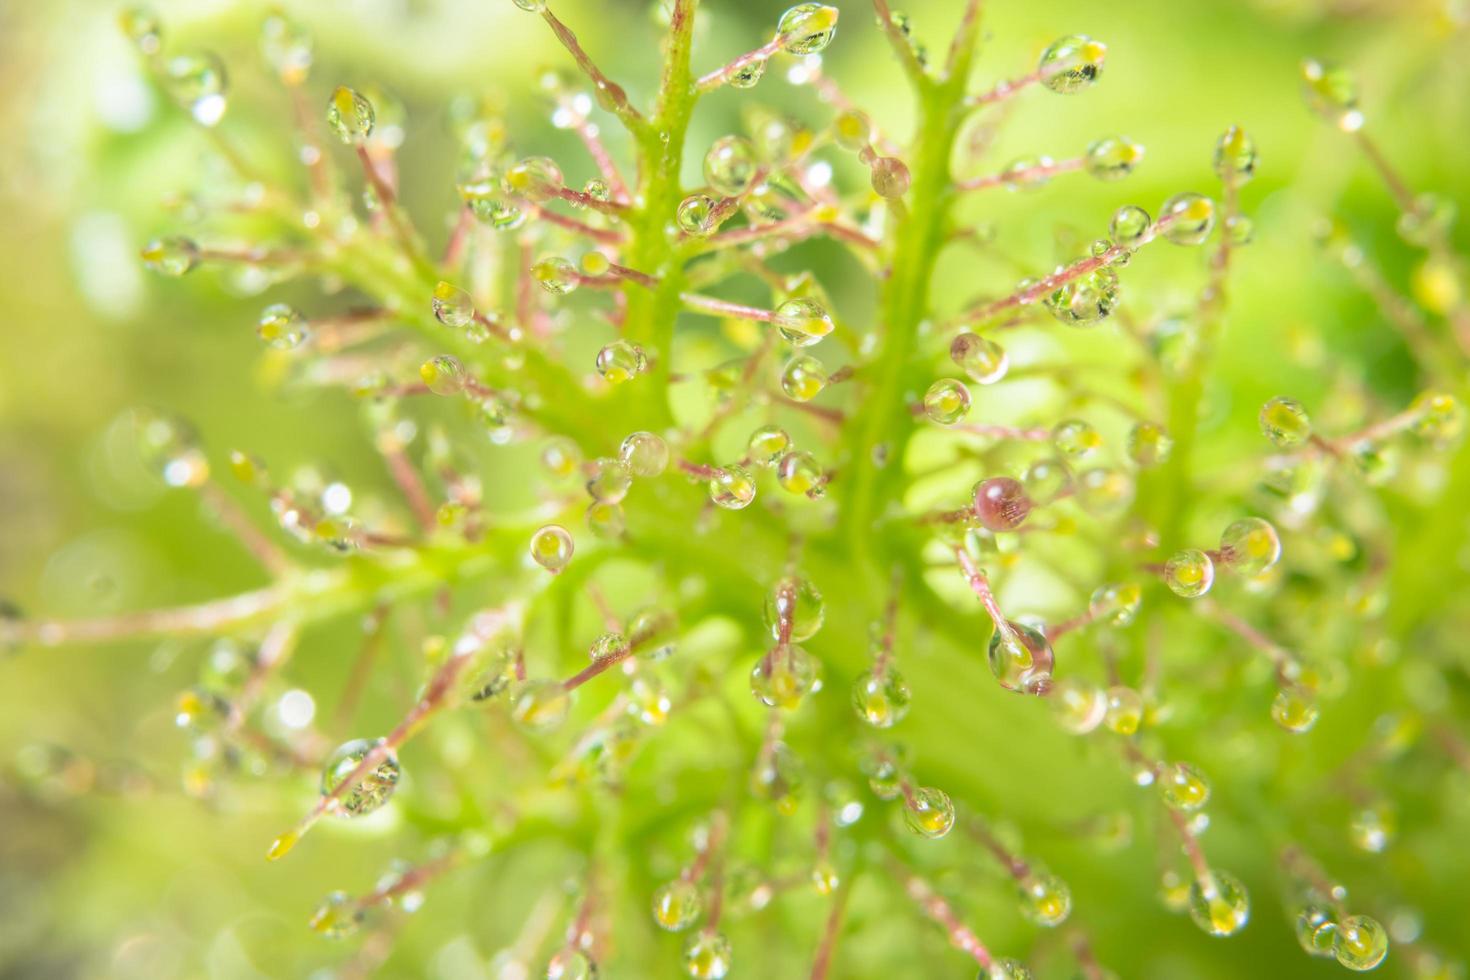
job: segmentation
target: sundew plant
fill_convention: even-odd
[[[1,806],[13,925],[0,928],[0,964],[9,976],[807,977],[1192,977],[1463,976],[1470,789],[1465,412],[1470,293],[1454,198],[1403,161],[1406,129],[1372,111],[1403,66],[1360,71],[1304,44],[1264,83],[1190,77],[1214,137],[1171,139],[1142,102],[1125,107],[1161,144],[1087,123],[1119,62],[1103,30],[1127,5],[1028,43],[988,34],[1004,0],[915,3],[907,14],[876,0],[739,12],[720,0],[633,4],[482,0],[497,9],[475,92],[395,96],[391,67],[337,49],[335,26],[373,33],[372,15],[247,5],[174,21],[141,6],[107,13],[160,120],[130,137],[133,169],[181,152],[190,160],[124,260],[152,272],[165,329],[253,334],[255,362],[223,357],[205,399],[230,406],[229,441],[145,389],[118,416],[53,375],[45,399],[88,418],[90,487],[103,506],[162,515],[147,532],[185,558],[166,576],[142,547],[92,537],[9,568],[0,634],[17,698]],[[1414,71],[1464,85],[1465,10],[1455,4],[1352,11],[1295,5],[1301,18],[1410,20],[1445,47]],[[1276,158],[1249,119],[1284,115],[1362,185],[1305,208],[1291,194],[1328,173]],[[1303,278],[1249,260],[1275,234],[1311,247]],[[504,78],[498,55],[521,47],[545,60],[529,81]],[[1210,32],[1207,16],[1176,42],[1192,51],[1251,43]],[[1134,179],[1161,158],[1187,178],[1159,193]],[[1428,112],[1403,126],[1459,127]]]

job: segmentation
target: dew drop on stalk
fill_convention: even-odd
[[[1387,931],[1377,920],[1365,915],[1351,915],[1338,922],[1333,932],[1332,951],[1340,965],[1355,971],[1372,970],[1380,964],[1388,953],[1389,939]]]
[[[813,454],[801,451],[785,453],[776,464],[776,475],[778,484],[787,492],[804,495],[814,499],[822,497],[826,486],[825,475]]]
[[[625,533],[626,527],[625,515],[621,506],[615,503],[594,500],[588,507],[586,513],[586,520],[588,528],[595,536],[606,539],[617,539]]]
[[[1196,598],[1208,592],[1212,586],[1215,578],[1214,562],[1206,552],[1196,549],[1184,549],[1171,556],[1165,564],[1163,574],[1166,585],[1177,595],[1184,598]]]
[[[257,326],[257,333],[260,339],[275,349],[288,350],[298,347],[306,340],[309,334],[306,320],[298,311],[286,304],[272,304],[263,311]]]
[[[463,392],[468,382],[467,372],[457,358],[450,355],[438,355],[423,362],[419,370],[420,376],[431,392],[440,395],[455,395]]]
[[[834,141],[842,148],[854,152],[860,151],[870,144],[872,136],[872,126],[869,117],[858,109],[848,109],[839,113],[834,120],[832,125]]]
[[[1102,723],[1108,707],[1107,693],[1100,685],[1073,676],[1056,681],[1049,699],[1058,723],[1067,732],[1078,735],[1085,734],[1098,728]]]
[[[1413,421],[1412,428],[1415,434],[1438,447],[1445,447],[1457,441],[1464,431],[1466,414],[1463,405],[1454,395],[1437,391],[1425,391],[1415,397],[1410,406]]]
[[[707,153],[703,164],[705,179],[716,192],[729,197],[739,196],[747,191],[753,182],[758,168],[758,162],[753,145],[743,137],[730,135],[716,140]]]
[[[950,359],[974,382],[981,385],[991,385],[1003,379],[1008,369],[1008,359],[1005,349],[999,344],[985,337],[966,331],[958,334],[950,345]]]
[[[1012,161],[1002,172],[1002,179],[1006,189],[1013,192],[1025,190],[1036,190],[1048,184],[1052,177],[1055,160],[1048,156],[1031,157],[1027,156]]]
[[[543,156],[531,156],[523,159],[510,166],[505,175],[506,184],[515,193],[537,200],[543,200],[561,190],[565,185],[564,174],[553,159]]]
[[[547,5],[546,0],[511,0],[515,5],[522,10],[530,12],[541,12],[547,9]]]
[[[1315,724],[1321,712],[1315,700],[1298,686],[1283,687],[1275,696],[1271,706],[1271,719],[1280,727],[1286,731],[1294,733],[1302,733],[1310,730]]]
[[[476,311],[470,295],[465,291],[446,281],[439,281],[434,288],[431,299],[431,308],[434,315],[439,322],[453,329],[463,329],[474,321]]]
[[[1168,220],[1168,224],[1163,230],[1164,237],[1175,244],[1189,246],[1202,244],[1208,237],[1214,226],[1216,218],[1216,205],[1212,199],[1196,193],[1187,192],[1175,195],[1166,201],[1161,210],[1161,221]]]
[[[547,980],[597,980],[598,970],[594,961],[582,950],[574,948],[564,948],[553,955],[548,964],[545,976]]]
[[[596,366],[599,374],[610,384],[618,385],[630,380],[645,371],[647,366],[647,357],[641,347],[626,340],[616,339],[605,346],[597,353]]]
[[[532,267],[531,271],[533,280],[545,291],[553,295],[565,295],[574,291],[580,283],[580,278],[576,268],[571,262],[561,256],[550,256],[537,261]]]
[[[936,380],[928,389],[923,398],[924,414],[932,421],[942,425],[951,425],[960,421],[968,414],[971,404],[971,397],[968,389],[960,380],[949,378]]]
[[[146,268],[151,271],[170,277],[181,277],[196,267],[200,259],[200,248],[192,239],[180,236],[174,236],[151,240],[140,252]]]
[[[564,528],[554,524],[543,526],[533,534],[530,544],[530,554],[534,561],[549,571],[555,573],[560,571],[568,565],[574,552],[574,543],[572,537]]]
[[[1088,173],[1095,178],[1102,180],[1116,180],[1130,175],[1144,159],[1145,147],[1124,136],[1114,136],[1095,141],[1086,149],[1085,166]]]
[[[702,911],[703,902],[696,884],[680,878],[660,886],[654,893],[652,900],[652,912],[655,923],[665,931],[678,932],[688,928],[697,920]]]
[[[729,83],[733,88],[745,90],[755,87],[764,75],[768,62],[764,59],[753,59],[739,67],[729,78]]]
[[[633,476],[631,468],[619,458],[603,457],[593,461],[590,468],[591,472],[586,484],[587,493],[596,501],[617,504],[625,498],[631,487]]]
[[[1322,905],[1312,903],[1305,906],[1298,912],[1294,924],[1294,931],[1298,942],[1303,951],[1312,957],[1334,957],[1333,942],[1337,926],[1332,909]]]
[[[1116,210],[1110,222],[1109,235],[1114,243],[1125,248],[1131,248],[1137,245],[1148,231],[1151,225],[1151,219],[1147,211],[1140,207],[1132,205],[1125,205]]]
[[[1348,70],[1316,59],[1306,59],[1301,66],[1302,88],[1304,99],[1309,109],[1344,132],[1356,132],[1362,128],[1365,118],[1358,106],[1359,97],[1356,79]]]
[[[505,231],[518,229],[524,224],[528,216],[526,209],[519,199],[506,192],[498,179],[491,177],[483,177],[458,184],[460,198],[478,220],[497,230]]]
[[[132,416],[139,458],[146,467],[158,475],[170,487],[193,487],[201,485],[209,478],[210,468],[193,427],[182,419],[138,409]]]
[[[1032,972],[1021,962],[1012,958],[1000,958],[992,961],[989,966],[981,967],[976,980],[1032,980],[1033,976]]]
[[[400,779],[401,771],[396,756],[391,752],[370,769],[351,787],[345,790],[337,799],[339,814],[345,817],[357,817],[367,815],[381,808],[392,796]],[[380,742],[366,739],[358,739],[347,742],[337,748],[325,764],[321,779],[321,793],[329,796],[340,787],[347,778]]]
[[[1279,395],[1266,402],[1260,411],[1258,420],[1262,433],[1278,448],[1292,448],[1302,444],[1312,435],[1312,429],[1310,419],[1304,406],[1296,400]]]
[[[589,656],[591,660],[598,661],[618,655],[629,648],[629,641],[623,634],[613,631],[601,633],[594,641],[589,648]]]
[[[1022,475],[1022,483],[1028,495],[1035,504],[1042,505],[1052,502],[1062,496],[1072,485],[1072,476],[1066,464],[1060,459],[1044,458],[1031,463]]]
[[[788,576],[777,582],[766,596],[762,611],[765,627],[773,639],[780,641],[782,619],[789,619],[791,640],[799,642],[809,639],[821,629],[825,621],[825,601],[822,594],[810,580],[799,576]]]
[[[867,670],[858,676],[852,687],[852,704],[859,718],[867,724],[880,729],[887,729],[901,721],[907,715],[911,699],[911,691],[903,676],[889,664]]]
[[[1023,915],[1032,922],[1043,927],[1054,928],[1062,924],[1069,916],[1072,905],[1070,889],[1061,878],[1043,871],[1032,870],[1018,883],[1017,887]]]
[[[993,674],[1004,689],[1024,694],[1046,694],[1052,686],[1052,672],[1054,668],[1054,652],[1044,633],[1038,629],[1024,624],[1010,622],[1003,627],[994,629],[988,643],[988,660]]]
[[[1201,809],[1209,800],[1211,793],[1210,783],[1195,767],[1187,763],[1173,763],[1164,766],[1157,779],[1165,804],[1174,810],[1191,813]]]
[[[1061,453],[1070,458],[1079,459],[1089,456],[1103,445],[1102,437],[1095,427],[1083,420],[1072,419],[1060,422],[1052,429],[1052,444]]]
[[[1047,295],[1043,303],[1056,320],[1072,326],[1092,326],[1111,315],[1119,300],[1119,291],[1116,271],[1107,266],[1103,266],[1065,283]]]
[[[511,714],[514,721],[523,727],[533,731],[547,731],[560,725],[570,713],[571,699],[570,694],[559,682],[552,680],[532,680],[521,683],[513,692]]]
[[[611,261],[605,253],[594,250],[584,254],[580,261],[580,270],[585,275],[595,277],[606,275],[611,267]]]
[[[129,7],[121,12],[118,17],[118,24],[123,33],[141,54],[150,57],[160,53],[162,41],[162,28],[156,15],[150,10],[144,7]]]
[[[313,913],[308,924],[313,931],[328,938],[337,939],[347,938],[357,932],[364,920],[364,911],[350,895],[342,891],[330,892]]]
[[[1073,94],[1084,90],[1096,82],[1104,65],[1107,50],[1106,45],[1082,34],[1063,37],[1052,43],[1041,55],[1038,65],[1043,84],[1049,89],[1060,94]]]
[[[711,501],[724,509],[737,510],[744,509],[754,500],[757,488],[755,480],[747,470],[738,465],[728,465],[720,468],[708,481],[707,488]]]
[[[806,347],[817,343],[833,331],[833,323],[825,308],[813,299],[797,298],[782,303],[774,312],[772,322],[784,340],[796,347]]]
[[[812,356],[803,354],[793,357],[784,365],[780,377],[781,388],[787,397],[800,402],[809,401],[822,391],[828,380],[826,372],[821,362]]]
[[[793,643],[773,649],[757,659],[750,676],[751,691],[765,706],[791,710],[795,710],[818,685],[818,664],[804,648]]]
[[[1120,685],[1114,685],[1107,690],[1107,707],[1103,722],[1114,734],[1129,735],[1136,733],[1143,719],[1144,709],[1144,702],[1141,694],[1135,689]]]
[[[1032,508],[1033,504],[1021,482],[1009,477],[993,477],[977,483],[973,490],[973,505],[976,516],[987,529],[994,532],[1012,531],[1024,523]]]
[[[1129,457],[1140,467],[1147,468],[1159,465],[1167,460],[1173,448],[1173,441],[1164,427],[1158,423],[1145,420],[1136,423],[1132,426],[1127,438],[1127,446]]]
[[[905,798],[904,809],[905,824],[913,831],[926,838],[937,839],[947,835],[953,827],[955,820],[955,807],[949,796],[941,790],[931,787],[923,787],[915,790]]]
[[[1378,854],[1386,850],[1396,837],[1398,828],[1397,814],[1393,806],[1385,801],[1377,801],[1361,807],[1353,812],[1349,820],[1349,837],[1353,845],[1365,853]]]
[[[751,462],[761,465],[773,465],[786,454],[792,445],[792,440],[785,430],[775,425],[766,425],[758,428],[751,433],[747,445],[747,455]]]
[[[374,107],[368,99],[354,89],[339,85],[330,96],[326,115],[328,126],[343,144],[363,144],[372,133],[376,119]]]
[[[1137,583],[1122,583],[1101,586],[1092,593],[1089,603],[1089,613],[1094,622],[1100,625],[1112,627],[1126,627],[1133,622],[1141,605],[1142,595],[1142,588]]]
[[[670,459],[670,451],[667,443],[663,438],[652,432],[638,431],[627,436],[620,445],[619,456],[635,477],[650,478],[660,476],[666,469]]]
[[[714,230],[711,223],[715,203],[709,196],[702,194],[694,194],[682,200],[676,210],[675,221],[680,230],[690,236],[706,236]]]
[[[700,931],[689,938],[684,947],[683,956],[685,972],[695,980],[722,980],[729,972],[732,960],[731,943],[721,932]]]
[[[557,479],[567,479],[574,475],[581,466],[584,457],[581,450],[573,440],[564,436],[556,436],[547,441],[540,455],[541,464],[551,476]]]
[[[1249,896],[1244,886],[1234,876],[1218,871],[1212,871],[1207,879],[1194,881],[1190,886],[1189,913],[1194,922],[1205,932],[1214,936],[1229,936],[1237,932],[1247,924],[1250,912]]]
[[[1214,163],[1216,171],[1223,180],[1243,183],[1253,178],[1257,160],[1257,153],[1254,141],[1244,129],[1236,125],[1232,125],[1221,135],[1216,144]]]
[[[1254,577],[1260,575],[1274,566],[1280,558],[1282,549],[1279,536],[1271,523],[1260,518],[1251,517],[1232,522],[1222,534],[1219,545],[1220,563],[1238,574],[1247,577]]]
[[[839,16],[837,7],[816,3],[801,3],[787,9],[780,18],[777,28],[778,40],[782,50],[789,54],[803,56],[818,53],[827,47],[834,37]]]
[[[218,57],[209,53],[176,56],[168,59],[164,68],[165,83],[172,96],[188,109],[193,118],[203,126],[214,127],[222,119],[227,106],[226,92],[227,82],[225,67]]]
[[[880,197],[891,200],[903,197],[911,185],[911,175],[908,167],[902,160],[895,157],[879,157],[873,161],[870,170],[870,182],[873,189]]]

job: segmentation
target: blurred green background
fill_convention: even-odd
[[[387,486],[357,411],[343,395],[281,395],[252,328],[264,300],[251,282],[208,270],[181,282],[148,277],[135,255],[150,236],[189,228],[168,194],[211,179],[207,146],[146,79],[115,25],[116,5],[92,0],[0,3],[0,456],[0,593],[46,616],[84,615],[220,596],[260,582],[241,550],[200,518],[196,501],[127,481],[110,461],[109,423],[139,403],[174,410],[196,421],[215,457],[238,445],[285,464],[318,460],[357,487]],[[1214,191],[1210,149],[1225,125],[1245,125],[1261,149],[1259,176],[1243,193],[1257,238],[1239,257],[1200,469],[1207,472],[1260,449],[1253,407],[1283,391],[1322,407],[1337,373],[1360,377],[1385,406],[1402,406],[1416,390],[1410,362],[1376,310],[1313,244],[1313,225],[1326,214],[1343,218],[1395,283],[1407,283],[1418,256],[1395,237],[1393,202],[1346,141],[1303,109],[1296,86],[1299,60],[1318,55],[1352,65],[1363,79],[1368,126],[1413,185],[1470,201],[1470,51],[1462,7],[1441,2],[1349,0],[990,0],[977,85],[1026,72],[1042,46],[1063,33],[1089,33],[1110,45],[1104,81],[1084,98],[1025,95],[982,173],[1024,154],[1077,155],[1096,137],[1122,131],[1149,147],[1145,166],[1124,185],[1064,177],[1038,193],[979,196],[968,208],[1024,268],[1045,269],[1060,257],[1058,242],[1099,236],[1115,206],[1134,201],[1150,209],[1176,190]],[[299,977],[351,958],[304,927],[319,897],[334,888],[367,891],[379,866],[406,848],[385,826],[338,828],[281,867],[262,862],[263,846],[311,797],[249,786],[208,807],[178,790],[187,747],[172,725],[174,695],[190,682],[200,643],[31,652],[0,664],[0,977]],[[918,713],[909,738],[945,786],[998,812],[1047,814],[1052,828],[1027,837],[1070,881],[1100,957],[1126,977],[1309,977],[1340,970],[1298,954],[1270,876],[1274,853],[1221,817],[1206,846],[1253,887],[1254,923],[1235,940],[1209,940],[1156,905],[1150,840],[1104,856],[1065,829],[1108,801],[1074,800],[1064,779],[1008,770],[1008,753]],[[497,93],[520,147],[577,157],[532,93],[537,67],[567,62],[543,26],[505,0],[300,0],[284,7],[316,34],[313,105],[336,83],[381,85],[409,107],[401,162],[407,201],[437,244],[453,201],[454,162],[444,108],[457,93]],[[401,926],[384,975],[481,977],[554,873],[535,851],[437,883],[424,910]],[[1464,810],[1453,825],[1424,826],[1375,864],[1347,849],[1339,825],[1319,818],[1294,825],[1312,851],[1386,910],[1412,903],[1439,949],[1467,954]],[[212,49],[231,66],[232,105],[223,127],[265,163],[278,159],[288,109],[263,72],[255,38],[265,3],[196,0],[157,4],[169,47]],[[856,102],[901,138],[908,98],[865,2],[839,0],[845,18],[826,63]],[[652,91],[653,26],[644,2],[553,0],[602,65],[640,100]],[[1310,799],[1313,780],[1349,753],[1390,693],[1355,688],[1305,745],[1282,746],[1257,786]],[[918,919],[865,922],[837,976],[963,975],[965,968]],[[1183,249],[1142,256],[1124,276],[1124,304],[1142,317],[1193,303],[1202,256]],[[709,68],[768,38],[783,2],[705,0],[696,63]],[[772,73],[754,93],[720,92],[703,107],[691,138],[691,183],[701,147],[737,126],[741,100],[756,97],[820,125],[828,111]],[[315,693],[337,689],[356,644],[351,626],[313,631],[289,681]],[[971,917],[989,941],[1061,977],[1058,940],[1031,932],[998,904]],[[754,925],[735,930],[739,975],[798,976],[806,967],[772,953],[801,929],[766,947]],[[827,253],[812,252],[842,312],[865,325],[867,293]],[[957,306],[978,287],[974,258],[955,253],[940,272],[940,305]],[[915,32],[941,47],[958,8],[953,0],[914,0]],[[376,681],[383,724],[411,670],[400,657]],[[1462,579],[1463,514],[1434,561]],[[676,957],[669,946],[656,964],[610,971],[617,977],[666,975]],[[868,972],[871,963],[912,947],[912,972]],[[1121,799],[1127,788],[1105,760],[1077,753]],[[790,913],[814,941],[819,907]],[[315,291],[295,286],[268,295],[308,301]],[[1105,338],[1086,349],[1104,364],[1115,352]],[[1231,806],[1271,809],[1267,795]],[[1393,957],[1381,973],[1409,976]]]

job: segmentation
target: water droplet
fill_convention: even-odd
[[[272,304],[263,311],[257,326],[257,335],[272,348],[284,350],[294,349],[302,344],[309,335],[306,319],[291,306],[284,304]]]
[[[506,183],[514,192],[536,199],[544,199],[562,189],[565,185],[564,175],[554,160],[544,156],[533,156],[521,160],[510,167],[506,174]]]
[[[772,322],[784,339],[795,347],[806,347],[816,344],[833,330],[833,323],[825,308],[820,303],[808,298],[798,298],[785,301],[775,310]]]
[[[668,444],[663,438],[652,432],[640,431],[629,434],[621,443],[619,453],[621,458],[635,476],[642,478],[656,477],[662,474],[668,466],[670,455]]]
[[[269,12],[261,23],[260,46],[262,55],[284,84],[292,86],[300,85],[306,80],[313,62],[313,41],[311,36],[301,25],[290,19],[278,8]]]
[[[1072,94],[1082,91],[1095,83],[1103,68],[1107,49],[1105,44],[1095,41],[1084,35],[1072,35],[1061,38],[1054,42],[1044,51],[1039,60],[1038,69],[1042,76],[1042,83],[1052,91],[1063,94]]]
[[[139,457],[145,466],[161,477],[166,484],[173,487],[193,487],[201,485],[209,478],[210,468],[193,427],[182,419],[144,410],[136,410],[132,416]]]
[[[1309,109],[1344,132],[1356,132],[1362,128],[1365,118],[1358,106],[1359,97],[1356,79],[1349,71],[1331,64],[1309,58],[1300,65],[1304,98]]]
[[[618,339],[601,348],[596,359],[596,367],[598,372],[609,384],[618,385],[630,380],[645,371],[647,364],[647,358],[641,347],[626,340]]]
[[[1102,723],[1107,711],[1108,703],[1107,693],[1102,687],[1074,676],[1057,681],[1053,688],[1050,699],[1058,724],[1068,733],[1080,735],[1093,731]]]
[[[1257,161],[1257,153],[1254,141],[1240,126],[1232,125],[1221,135],[1216,145],[1214,160],[1215,169],[1224,181],[1246,182],[1253,177]]]
[[[1176,244],[1190,246],[1201,244],[1207,239],[1215,224],[1216,208],[1214,201],[1198,193],[1187,192],[1172,196],[1163,205],[1160,220],[1171,219],[1164,231],[1165,238]]]
[[[574,265],[565,258],[558,256],[542,258],[532,266],[532,277],[543,290],[553,295],[565,295],[574,291],[580,283],[580,278]]]
[[[1088,146],[1086,157],[1086,169],[1091,176],[1103,180],[1114,180],[1129,176],[1144,158],[1146,148],[1123,135],[1099,140]]]
[[[1052,432],[1052,442],[1058,451],[1067,456],[1076,459],[1084,458],[1090,455],[1103,445],[1101,434],[1089,423],[1083,420],[1072,419],[1062,421],[1055,426]]]
[[[1247,578],[1260,575],[1275,565],[1281,554],[1281,542],[1274,526],[1264,519],[1251,517],[1236,521],[1229,525],[1221,535],[1219,548],[1221,564]]]
[[[530,554],[534,561],[549,571],[555,573],[565,568],[571,560],[575,547],[573,539],[569,532],[558,525],[545,525],[537,530],[532,536],[530,544]]]
[[[1136,733],[1143,718],[1144,702],[1141,694],[1135,689],[1120,685],[1114,685],[1107,690],[1107,711],[1104,718],[1105,725],[1116,734],[1129,735]]]
[[[451,355],[439,355],[422,362],[419,372],[423,381],[434,394],[449,396],[463,393],[468,381],[468,375],[460,361]]]
[[[197,266],[200,258],[200,249],[194,241],[186,237],[174,236],[151,240],[140,253],[146,268],[154,272],[171,277],[181,277]]]
[[[1151,217],[1143,208],[1132,205],[1126,205],[1115,211],[1110,224],[1110,237],[1115,244],[1127,248],[1135,246],[1148,230],[1151,225]]]
[[[1175,810],[1190,813],[1200,810],[1209,800],[1211,793],[1210,784],[1197,768],[1187,763],[1168,764],[1159,776],[1159,785],[1165,804]]]
[[[754,478],[742,466],[730,465],[721,468],[708,481],[708,491],[711,501],[722,508],[734,510],[744,509],[754,500],[757,488]]]
[[[1250,910],[1249,897],[1244,886],[1234,876],[1218,871],[1212,871],[1207,879],[1194,881],[1190,886],[1189,901],[1189,913],[1196,925],[1210,935],[1228,937],[1247,925]]]
[[[791,710],[798,708],[806,697],[818,687],[818,664],[803,647],[795,644],[787,644],[759,657],[751,672],[750,679],[751,691],[765,706]]]
[[[597,980],[598,970],[593,960],[583,951],[572,948],[565,948],[553,955],[546,970],[546,980]]]
[[[1182,598],[1196,598],[1208,592],[1213,584],[1215,576],[1214,563],[1208,554],[1198,549],[1184,549],[1171,556],[1165,564],[1164,581],[1171,591]]]
[[[1051,688],[1054,654],[1049,642],[1041,631],[1028,625],[1009,622],[1006,627],[993,630],[988,647],[988,659],[993,673],[1004,689],[1025,694],[1045,694]]]
[[[372,134],[376,116],[374,108],[370,101],[357,91],[345,86],[338,86],[330,96],[326,115],[328,126],[343,144],[361,144]]]
[[[391,752],[362,776],[357,783],[339,796],[337,802],[342,815],[349,818],[367,815],[381,808],[393,795],[401,775],[400,766],[395,755]],[[321,792],[325,795],[332,794],[357,767],[381,742],[365,739],[356,739],[339,746],[325,764],[321,780]]]
[[[1073,326],[1092,326],[1109,316],[1119,301],[1117,273],[1108,266],[1104,266],[1076,277],[1060,286],[1046,297],[1045,306],[1057,321]]]
[[[903,161],[895,157],[879,157],[873,161],[870,170],[870,182],[873,189],[880,197],[891,200],[900,198],[908,191],[911,184],[911,177],[909,169]]]
[[[704,175],[710,186],[720,194],[732,197],[745,193],[753,182],[758,169],[758,161],[753,145],[746,138],[731,135],[716,140],[704,158]]]
[[[473,301],[467,292],[446,281],[439,281],[434,288],[431,300],[431,310],[438,321],[453,329],[464,329],[474,322],[476,310]]]
[[[586,518],[588,529],[596,536],[606,539],[620,538],[626,530],[626,520],[624,512],[619,504],[601,501],[594,501],[587,507]]]
[[[809,401],[822,391],[827,383],[827,376],[824,368],[820,361],[809,355],[798,355],[789,360],[782,369],[780,380],[781,387],[786,396],[797,401]]]
[[[987,529],[994,532],[1012,531],[1024,523],[1032,508],[1032,502],[1021,482],[1009,477],[993,477],[977,483],[973,490],[973,505],[976,516]]]
[[[782,617],[790,617],[791,639],[800,642],[809,639],[817,633],[823,625],[825,617],[825,602],[821,593],[810,580],[799,576],[789,576],[778,581],[766,596],[763,607],[763,621],[772,638],[779,642]]]
[[[309,921],[309,925],[312,930],[328,938],[339,939],[349,937],[358,931],[364,919],[364,911],[350,895],[340,890],[329,893],[317,908]]]
[[[739,89],[749,89],[755,87],[764,75],[768,62],[764,59],[755,59],[743,65],[729,76],[729,84],[733,87]]]
[[[586,484],[587,491],[594,500],[606,503],[620,503],[626,496],[632,484],[632,473],[628,465],[618,458],[605,457],[594,460],[591,466],[591,475]]]
[[[923,399],[924,413],[930,420],[942,425],[951,425],[960,421],[968,414],[971,404],[971,397],[968,389],[959,379],[945,378],[935,381],[927,390]]]
[[[1070,889],[1062,879],[1046,872],[1033,870],[1017,884],[1022,914],[1032,922],[1043,927],[1053,928],[1063,923],[1069,916],[1072,905]]]
[[[1447,237],[1455,221],[1457,210],[1455,203],[1447,197],[1432,193],[1423,193],[1416,197],[1411,208],[1403,212],[1397,220],[1396,228],[1400,236],[1408,243],[1420,247],[1429,247]]]
[[[512,717],[516,723],[532,731],[548,731],[560,725],[570,713],[571,697],[560,682],[549,680],[532,680],[521,684],[513,694]]]
[[[681,201],[676,211],[676,222],[681,231],[688,235],[702,237],[711,233],[714,229],[711,223],[715,202],[705,194],[694,194]]]
[[[1338,922],[1333,932],[1332,950],[1335,957],[1342,966],[1355,971],[1372,970],[1380,964],[1388,953],[1389,939],[1387,932],[1377,920],[1365,915],[1351,915]]]
[[[695,980],[722,980],[729,972],[731,964],[731,943],[722,933],[702,931],[691,936],[685,945],[683,953],[684,969]]]
[[[1284,730],[1294,733],[1302,733],[1310,730],[1315,724],[1320,714],[1320,710],[1315,701],[1298,687],[1292,686],[1281,689],[1274,698],[1271,707],[1271,716],[1273,721]]]
[[[541,463],[554,478],[566,480],[578,471],[584,458],[581,450],[574,441],[564,436],[556,436],[547,441],[541,452]]]
[[[758,428],[751,433],[747,445],[747,455],[751,462],[761,465],[771,465],[784,456],[792,444],[791,438],[785,430],[775,425],[767,425]]]
[[[887,729],[901,721],[907,715],[911,700],[911,691],[903,676],[892,666],[886,665],[865,671],[857,677],[852,688],[852,704],[860,719],[876,728]]]
[[[838,114],[833,123],[833,136],[838,145],[844,149],[855,152],[860,151],[867,147],[871,141],[872,133],[872,125],[868,116],[859,110],[849,109]]]
[[[955,338],[950,347],[951,360],[966,373],[977,384],[986,385],[993,384],[1003,379],[1008,369],[1008,359],[1005,349],[999,344],[985,337],[969,332],[961,332]]]
[[[497,230],[506,231],[520,229],[528,218],[527,210],[518,199],[506,192],[501,182],[493,177],[481,177],[458,184],[458,189],[461,199],[477,218]]]
[[[150,57],[158,54],[161,49],[162,33],[160,22],[152,10],[144,7],[133,7],[123,10],[118,17],[119,27],[127,38],[144,55]]]
[[[1089,614],[1096,624],[1118,628],[1130,625],[1134,620],[1141,604],[1142,588],[1135,583],[1102,585],[1092,593],[1089,603]]]
[[[815,3],[800,3],[786,10],[779,20],[777,29],[780,46],[787,53],[800,56],[814,54],[826,48],[833,39],[840,13],[836,7]]]
[[[1051,503],[1072,486],[1072,476],[1065,463],[1057,459],[1044,458],[1030,464],[1022,477],[1022,483],[1031,499],[1038,504]]]
[[[654,893],[652,900],[652,912],[655,923],[661,928],[670,932],[678,932],[688,928],[697,920],[702,911],[703,904],[697,885],[681,878],[662,885]]]
[[[1011,958],[1004,958],[993,961],[988,967],[981,967],[977,980],[1032,980],[1033,975],[1029,969],[1021,962]]]
[[[1127,440],[1127,447],[1130,458],[1138,465],[1144,468],[1156,466],[1167,460],[1172,450],[1173,441],[1163,426],[1157,423],[1145,420],[1135,423],[1130,430]]]
[[[778,483],[785,491],[795,494],[802,494],[814,499],[823,495],[826,485],[825,475],[815,457],[808,452],[796,451],[787,453],[781,457],[776,466],[776,475]]]
[[[948,834],[955,822],[955,809],[953,803],[946,793],[934,787],[924,787],[916,790],[905,800],[904,817],[906,825],[914,832],[928,839],[938,839]]]
[[[1465,411],[1459,399],[1450,394],[1436,391],[1425,391],[1418,395],[1410,405],[1410,411],[1414,418],[1412,427],[1415,434],[1437,447],[1446,447],[1455,442],[1461,437],[1465,427]]]
[[[1262,433],[1278,448],[1292,448],[1305,442],[1312,435],[1311,422],[1304,406],[1296,400],[1278,395],[1265,403],[1259,414],[1258,420]]]
[[[223,63],[212,52],[192,55],[180,55],[168,59],[164,69],[165,84],[175,99],[188,108],[195,120],[206,127],[214,127],[222,118],[227,106],[227,77]]]

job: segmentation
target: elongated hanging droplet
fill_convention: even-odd
[[[354,89],[339,85],[328,99],[327,120],[330,129],[343,144],[362,144],[371,135],[375,122],[375,110],[370,101]]]

